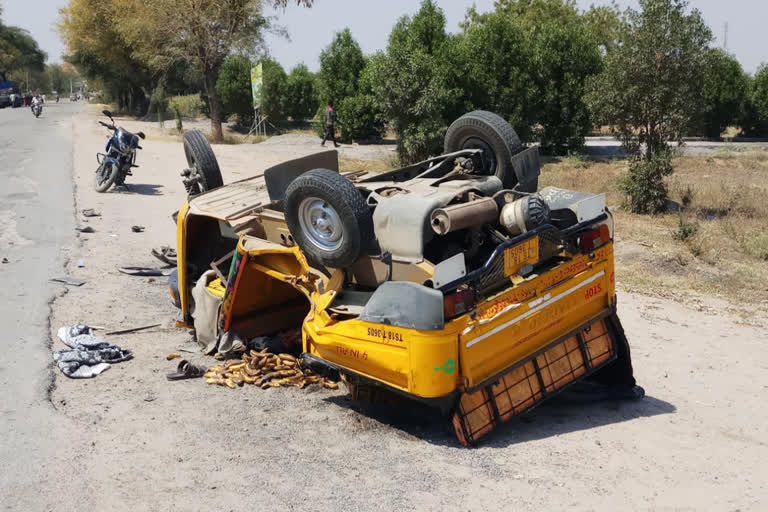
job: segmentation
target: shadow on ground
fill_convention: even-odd
[[[153,196],[163,195],[162,189],[164,185],[148,184],[136,184],[130,183],[123,186],[112,188],[113,193],[146,195]]]
[[[495,431],[480,440],[479,446],[501,448],[524,442],[532,441],[640,418],[675,413],[676,407],[668,402],[649,396],[637,401],[603,400],[591,400],[578,390],[564,393],[545,402],[540,406],[503,424]],[[324,399],[328,402],[364,416],[369,420],[436,445],[459,447],[449,418],[443,416],[436,410],[397,396],[393,396],[375,403],[353,401],[349,395],[338,395]]]

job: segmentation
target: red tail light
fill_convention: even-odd
[[[611,237],[609,226],[606,224],[601,224],[600,226],[580,236],[580,247],[583,252],[591,252],[610,241]]]
[[[474,293],[469,289],[464,289],[444,297],[444,318],[449,319],[465,313],[473,308],[475,304]]]

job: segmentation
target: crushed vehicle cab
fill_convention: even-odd
[[[459,442],[470,446],[502,422],[533,407],[577,381],[588,381],[618,397],[641,398],[644,391],[635,384],[627,341],[616,312],[612,217],[602,196],[548,187],[538,191],[539,164],[537,147],[524,148],[511,126],[495,114],[476,110],[456,120],[446,134],[444,154],[404,168],[378,174],[362,172],[339,174],[336,151],[322,152],[280,164],[259,175],[192,196],[178,214],[178,286],[173,293],[187,325],[215,325],[209,341],[212,351],[224,336],[247,339],[300,328],[302,363],[325,372],[338,372],[352,390],[378,385],[441,409],[451,417]],[[199,322],[192,289],[204,287],[218,298],[214,321]],[[211,153],[196,162],[215,160]]]

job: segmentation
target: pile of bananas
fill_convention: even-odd
[[[328,379],[316,374],[309,368],[302,368],[299,359],[289,354],[275,354],[267,353],[266,349],[260,352],[252,351],[243,355],[241,359],[232,360],[217,365],[206,372],[204,376],[207,384],[226,386],[232,389],[245,384],[250,384],[258,386],[264,389],[283,386],[292,386],[303,388],[308,385],[319,384],[328,389],[338,389],[338,384]]]

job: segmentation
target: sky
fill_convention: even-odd
[[[270,9],[268,13],[276,17],[275,22],[285,27],[290,35],[290,41],[274,35],[268,35],[266,39],[270,54],[288,70],[302,61],[312,70],[318,70],[318,57],[321,49],[330,43],[335,32],[348,26],[366,54],[386,47],[388,34],[398,18],[404,14],[415,14],[420,2],[415,0],[315,0],[311,9],[296,6],[294,0],[289,0],[289,7],[283,11]],[[762,62],[768,62],[768,34],[765,29],[765,22],[768,18],[768,0],[690,0],[690,5],[700,10],[716,37],[714,45],[723,47],[724,24],[728,24],[727,49],[735,55],[747,72],[754,73]],[[49,62],[60,62],[64,49],[54,28],[58,13],[58,8],[67,4],[67,0],[0,0],[4,9],[3,22],[8,25],[15,25],[29,30],[49,57]],[[468,7],[475,4],[480,12],[492,9],[493,0],[437,0],[445,13],[449,31],[455,32]],[[576,0],[581,8],[587,8],[592,4],[600,5],[609,4],[611,0]],[[621,7],[637,7],[637,0],[616,0]]]

